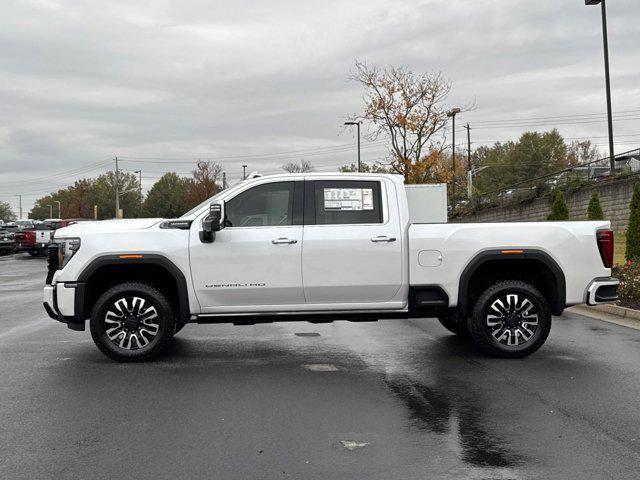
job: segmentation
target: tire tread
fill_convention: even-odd
[[[545,343],[550,331],[552,320],[551,321],[552,313],[549,304],[545,298],[537,288],[525,282],[516,280],[507,280],[496,283],[485,290],[480,296],[475,304],[472,316],[469,320],[469,329],[471,337],[482,351],[492,356],[500,358],[513,359],[523,358],[535,352]],[[502,350],[497,347],[486,337],[485,332],[484,318],[482,314],[486,304],[491,297],[502,290],[515,289],[527,292],[530,295],[537,297],[536,299],[541,305],[543,310],[541,314],[546,316],[549,320],[540,328],[543,328],[541,336],[532,344],[527,348],[521,351],[515,352]]]

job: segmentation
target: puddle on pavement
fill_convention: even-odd
[[[487,430],[483,422],[483,413],[482,408],[473,402],[465,403],[463,398],[451,398],[445,393],[436,389],[402,378],[387,378],[385,382],[390,390],[405,403],[411,418],[417,422],[417,427],[443,436],[454,451],[465,463],[477,467],[512,467],[522,465],[524,458],[511,450],[509,446]]]

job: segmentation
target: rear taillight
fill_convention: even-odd
[[[614,250],[614,234],[612,230],[597,230],[597,241],[599,250],[603,263],[606,268],[612,268],[613,264]]]

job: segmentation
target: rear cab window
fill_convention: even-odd
[[[376,224],[384,223],[380,181],[334,180],[328,181],[307,181],[305,189],[305,225],[312,225]]]

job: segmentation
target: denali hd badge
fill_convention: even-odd
[[[222,284],[205,284],[205,288],[233,288],[254,287],[262,287],[266,286],[266,283],[226,283]]]

